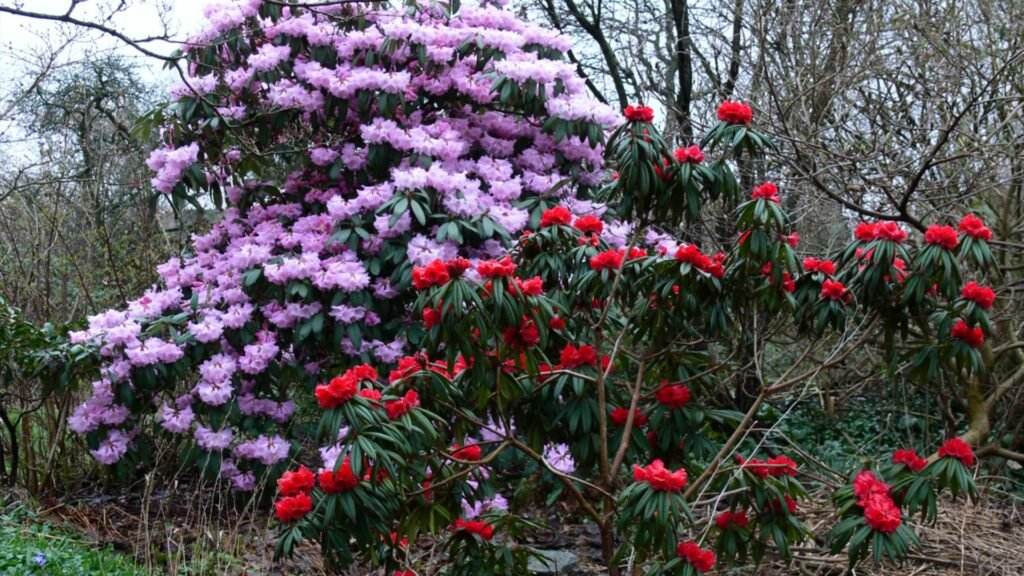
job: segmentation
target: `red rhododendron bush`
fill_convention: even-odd
[[[984,377],[988,314],[997,296],[986,284],[992,234],[976,215],[914,232],[889,221],[857,223],[848,246],[832,254],[804,254],[785,207],[786,185],[763,181],[743,190],[736,177],[740,160],[760,160],[777,145],[758,128],[750,105],[728,100],[702,142],[671,147],[655,128],[655,110],[639,104],[617,114],[586,98],[565,39],[519,20],[499,6],[334,4],[302,9],[252,0],[210,10],[211,29],[184,48],[190,71],[165,119],[162,148],[151,157],[155,185],[174,202],[228,206],[211,231],[194,239],[194,251],[161,267],[162,283],[124,310],[98,314],[74,340],[102,364],[93,395],[70,419],[99,460],[125,473],[150,458],[153,436],[175,441],[186,460],[238,490],[273,499],[281,556],[312,539],[332,566],[370,565],[394,574],[522,574],[531,553],[523,537],[544,528],[528,518],[537,501],[563,504],[598,530],[608,573],[701,574],[775,555],[785,558],[810,534],[800,515],[817,462],[772,443],[753,426],[762,407],[792,390],[809,387],[873,338],[885,342],[879,366],[925,385]],[[854,472],[834,495],[837,518],[827,542],[851,561],[903,558],[918,541],[909,519],[935,520],[945,495],[975,497],[973,448],[961,439],[934,437]],[[730,243],[702,240],[703,217],[714,209],[731,220]],[[756,383],[745,403],[731,395],[734,380],[746,374]],[[783,362],[765,363],[766,349],[780,341],[794,353]],[[441,556],[419,552],[425,538],[443,549]]]

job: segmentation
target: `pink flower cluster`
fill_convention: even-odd
[[[85,330],[71,334],[72,342],[94,346],[103,361],[92,395],[69,419],[72,430],[89,435],[97,459],[111,465],[127,455],[146,417],[154,413],[163,431],[192,436],[200,449],[223,453],[223,474],[238,489],[252,489],[256,464],[269,465],[288,458],[291,444],[272,430],[290,420],[295,407],[283,382],[319,372],[324,362],[357,364],[362,356],[390,365],[406,355],[404,329],[388,323],[402,306],[387,301],[409,297],[406,286],[393,283],[393,264],[380,265],[381,254],[398,250],[415,267],[464,256],[473,262],[499,262],[506,252],[499,229],[515,235],[527,226],[530,215],[516,204],[528,194],[561,197],[574,215],[602,214],[603,207],[573,198],[574,187],[556,187],[571,172],[584,186],[601,180],[603,148],[577,136],[557,140],[541,128],[546,119],[495,107],[494,77],[547,88],[546,113],[566,120],[596,124],[603,130],[619,119],[613,110],[590,99],[573,65],[541,55],[568,50],[568,40],[490,4],[464,6],[452,17],[433,11],[382,10],[361,4],[287,9],[277,19],[260,19],[261,0],[247,0],[206,6],[209,27],[183,47],[189,60],[188,74],[174,95],[217,102],[216,115],[202,107],[192,114],[218,118],[218,127],[182,117],[172,118],[162,132],[165,143],[148,158],[155,188],[164,193],[202,194],[206,187],[221,189],[229,206],[208,232],[194,237],[190,254],[159,266],[160,283],[127,307],[92,316]],[[274,156],[287,177],[264,181],[241,166],[252,151],[222,144],[228,130],[243,130],[279,113],[310,129],[275,133],[271,147],[297,151]],[[413,191],[431,194],[445,219],[490,219],[496,231],[476,246],[438,237],[433,217],[422,226],[409,209],[395,220],[384,206],[393,196]],[[294,335],[315,325],[329,336],[337,323],[348,328],[331,358]],[[240,432],[235,421],[210,418],[215,411],[258,418],[263,435]],[[476,50],[460,50],[469,40],[504,53],[479,68]],[[367,53],[379,54],[385,41],[392,46],[389,66],[365,65]],[[600,234],[623,243],[629,226],[610,222]],[[383,172],[368,170],[376,154],[384,150],[392,164]],[[208,47],[219,56],[217,67],[197,64]],[[418,106],[424,97],[450,106],[440,113]],[[378,112],[385,96],[399,104],[394,115]],[[244,52],[224,40],[234,35],[248,38]],[[361,99],[373,101],[369,121],[359,113]],[[339,240],[338,232],[362,226],[350,241]],[[319,49],[333,49],[337,60],[313,57]],[[361,14],[363,18],[337,18],[342,10]],[[423,46],[429,66],[422,66],[418,48]],[[347,337],[355,327],[363,337],[354,340]]]

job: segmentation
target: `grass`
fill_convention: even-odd
[[[31,510],[20,504],[13,504],[0,507],[0,576],[50,575],[55,576],[91,576],[95,575],[124,576],[142,574],[140,570],[131,559],[115,552],[108,547],[102,548],[79,535],[74,535],[42,519]]]

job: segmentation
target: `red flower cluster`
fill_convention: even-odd
[[[453,278],[461,277],[465,271],[469,269],[472,265],[469,260],[461,257],[457,257],[453,259],[446,261],[445,264],[450,276]]]
[[[452,456],[454,459],[466,461],[480,461],[482,454],[481,445],[473,444],[462,447],[456,444],[451,447],[452,452]]]
[[[412,276],[412,284],[418,290],[424,290],[433,286],[442,286],[450,280],[450,274],[447,266],[440,260],[435,260],[424,267],[414,266]]]
[[[670,409],[676,409],[683,408],[689,401],[691,397],[691,393],[688,387],[682,384],[666,385],[666,381],[662,381],[662,386],[655,392],[655,398],[658,403]]]
[[[348,401],[358,393],[359,383],[366,381],[375,381],[379,378],[379,374],[372,366],[364,364],[353,367],[345,371],[341,376],[333,378],[326,384],[318,385],[315,389],[315,394],[321,409],[333,409]]]
[[[951,336],[963,341],[973,348],[978,348],[985,342],[985,336],[982,328],[972,328],[963,320],[959,320],[953,327],[951,331]]]
[[[503,331],[503,335],[505,344],[513,348],[522,349],[528,348],[537,344],[540,340],[540,335],[538,327],[530,317],[523,315],[519,327],[511,327]]]
[[[959,438],[953,438],[948,440],[944,445],[939,448],[938,453],[939,457],[949,457],[959,459],[964,466],[972,466],[975,461],[975,456],[972,449],[966,442]]]
[[[723,263],[725,258],[725,254],[719,253],[709,257],[700,251],[696,245],[689,244],[678,248],[675,254],[675,259],[680,262],[686,263],[717,278],[723,277],[725,272]]]
[[[493,536],[494,528],[489,524],[483,521],[467,520],[461,518],[457,520],[453,530],[458,531],[463,531],[468,533],[475,534],[486,540],[490,540]]]
[[[566,328],[566,323],[561,317],[555,316],[549,322],[549,327],[554,330],[562,330]]]
[[[976,239],[987,241],[991,240],[993,235],[990,229],[986,227],[983,221],[973,214],[966,214],[959,223],[959,229],[961,233]]]
[[[278,490],[282,496],[293,496],[299,493],[308,493],[315,487],[315,477],[312,471],[301,465],[297,471],[287,471],[277,480]]]
[[[770,474],[773,476],[796,476],[797,474],[798,464],[793,460],[785,456],[768,457],[767,463],[770,468]]]
[[[780,234],[779,239],[795,249],[799,246],[800,239],[800,235],[797,231],[787,235]]]
[[[604,225],[601,219],[593,215],[587,215],[582,217],[577,218],[573,224],[574,227],[584,233],[593,234],[602,234],[604,227]]]
[[[561,367],[571,369],[588,365],[593,366],[597,366],[597,356],[596,351],[592,346],[584,344],[577,347],[571,344],[567,344],[560,353]]]
[[[734,528],[740,528],[744,529],[748,527],[749,523],[749,519],[743,510],[737,512],[727,511],[721,513],[715,518],[715,522],[718,527],[723,530],[726,530]]]
[[[478,263],[477,268],[482,277],[487,278],[510,276],[514,273],[516,267],[510,257],[506,256],[499,260],[494,260],[482,261]]]
[[[798,508],[796,501],[792,499],[789,495],[784,495],[783,500],[775,500],[770,502],[769,505],[772,511],[778,513],[783,512],[781,511],[786,510],[791,514],[795,514]]]
[[[821,294],[822,298],[827,300],[844,301],[848,300],[848,295],[845,287],[841,282],[829,279],[826,279],[822,285]]]
[[[761,478],[767,478],[770,474],[771,468],[767,466],[766,462],[757,458],[746,459],[741,455],[737,455],[735,458],[736,463],[742,468]]]
[[[885,533],[892,533],[902,524],[902,520],[900,511],[891,498],[889,486],[880,480],[870,471],[861,471],[855,478],[853,485],[854,494],[858,499],[857,505],[864,509],[864,515],[867,525],[873,529]]]
[[[275,503],[275,514],[278,520],[283,523],[288,523],[299,520],[311,511],[313,507],[313,502],[309,495],[303,492],[295,495],[282,498]]]
[[[344,459],[337,472],[326,468],[320,471],[319,476],[319,482],[321,487],[326,493],[331,494],[340,493],[354,489],[359,484],[359,478],[355,475],[351,466],[350,456],[346,456]]]
[[[665,468],[664,464],[661,459],[656,459],[646,467],[642,467],[638,465],[633,466],[634,478],[636,482],[647,482],[654,491],[664,491],[679,492],[687,485],[687,474],[684,469],[680,469],[673,472]]]
[[[732,124],[749,124],[752,120],[752,110],[750,106],[742,102],[725,100],[719,107],[717,111],[717,116],[719,120]]]
[[[439,323],[441,319],[441,314],[439,310],[429,307],[424,307],[421,313],[425,329],[429,330]]]
[[[893,453],[892,462],[895,464],[903,464],[909,469],[914,472],[918,472],[927,466],[927,461],[919,456],[913,449],[898,449]]]
[[[776,203],[780,203],[780,199],[778,196],[778,188],[773,182],[767,182],[755,187],[751,197],[753,199],[762,199]]]
[[[958,236],[956,231],[951,226],[933,225],[928,228],[925,234],[925,239],[927,243],[939,246],[948,250],[952,250],[956,248],[958,244]]]
[[[404,396],[395,400],[388,401],[385,405],[385,410],[389,420],[396,420],[405,414],[409,412],[412,408],[420,406],[418,393],[414,390],[408,390]]]
[[[625,427],[629,414],[628,409],[621,407],[616,407],[611,411],[610,418],[613,424],[621,427]],[[648,417],[639,408],[634,411],[633,423],[632,427],[636,428],[641,427],[647,423]]]
[[[651,123],[654,118],[654,112],[652,108],[640,105],[630,105],[625,108],[624,113],[625,116],[629,121]]]
[[[986,310],[990,309],[993,305],[995,300],[995,293],[991,288],[979,285],[976,281],[971,281],[962,288],[961,294],[963,298],[974,302]]]
[[[704,161],[705,157],[700,147],[696,145],[694,145],[687,147],[679,147],[674,152],[674,156],[677,161],[681,163],[687,163],[698,164]]]
[[[788,457],[784,456],[769,457],[767,461],[756,458],[746,459],[741,455],[737,455],[735,458],[738,465],[742,468],[748,470],[753,474],[761,478],[787,476],[796,476],[798,467],[797,463]]]
[[[787,271],[782,274],[782,290],[788,293],[792,293],[795,289],[795,282]],[[772,269],[772,263],[768,262],[763,265],[761,269],[761,274],[764,276],[770,276]],[[774,279],[770,279],[769,282],[774,284]]]
[[[835,263],[830,260],[821,260],[809,257],[804,259],[803,264],[804,270],[808,273],[820,272],[831,276],[835,274],[836,270]]]
[[[562,206],[556,206],[556,207],[546,210],[542,214],[540,225],[543,228],[556,225],[569,225],[572,219],[572,216],[568,209]]]
[[[865,222],[861,222],[855,227],[854,235],[856,239],[862,242],[872,242],[876,237],[876,224]]]
[[[683,558],[700,573],[705,573],[713,569],[716,562],[716,557],[713,551],[701,549],[695,542],[689,541],[683,541],[678,544],[676,551],[677,557]]]
[[[593,270],[597,271],[605,269],[616,270],[621,266],[623,259],[623,255],[619,250],[611,249],[597,254],[590,259],[590,266]]]
[[[898,243],[902,243],[907,237],[907,232],[901,228],[897,222],[891,221],[886,221],[875,224],[875,237],[879,239],[892,241]]]
[[[315,393],[319,406],[323,409],[327,410],[335,408],[346,402],[356,395],[358,391],[358,380],[347,372],[343,375],[332,379],[326,384],[318,385],[315,389]]]

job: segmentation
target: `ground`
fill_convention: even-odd
[[[215,496],[219,491],[184,483],[173,487],[147,491],[144,481],[133,490],[109,496],[94,488],[68,493],[59,500],[32,502],[24,494],[10,493],[0,513],[0,574],[222,574],[313,575],[324,574],[315,545],[304,543],[291,561],[273,561],[274,526],[267,516],[250,506],[240,506],[228,496]],[[1024,508],[1022,502],[1004,494],[989,493],[976,505],[947,501],[940,504],[941,516],[934,526],[913,525],[923,543],[903,566],[865,564],[855,574],[931,576],[965,574],[1010,576],[1024,574]],[[546,514],[552,530],[529,544],[549,549],[560,548],[570,550],[581,558],[580,576],[602,574],[597,563],[599,549],[596,531],[555,513]],[[845,572],[845,558],[828,554],[819,537],[795,549],[796,558],[790,566],[774,558],[757,569],[751,566],[733,573],[769,576],[788,574],[839,575]],[[815,534],[824,535],[835,520],[824,493],[803,504],[800,513]],[[362,576],[376,573],[352,568],[346,576]],[[431,543],[423,538],[416,545],[427,554]]]

